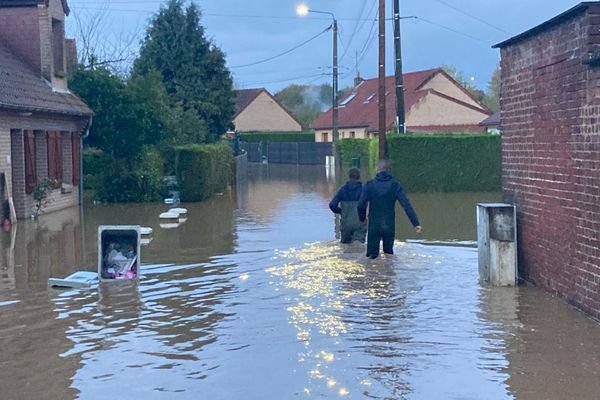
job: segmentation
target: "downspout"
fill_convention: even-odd
[[[90,116],[87,124],[85,129],[85,133],[80,137],[79,144],[80,148],[79,157],[79,168],[80,172],[79,177],[79,207],[80,215],[81,249],[81,265],[86,265],[87,263],[85,240],[84,214],[83,209],[83,140],[89,136],[93,120],[93,116]]]
[[[80,172],[79,177],[79,204],[81,208],[83,201],[83,140],[89,137],[90,131],[93,121],[93,116],[90,116],[87,124],[85,129],[85,133],[80,137],[79,143],[80,147],[79,158],[79,168]]]

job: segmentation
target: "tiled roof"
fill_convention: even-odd
[[[92,110],[77,96],[67,91],[54,91],[47,82],[35,74],[31,68],[8,50],[0,45],[0,108],[28,111],[42,112],[81,116],[89,116],[93,114]]]
[[[355,88],[349,96],[341,99],[338,108],[338,124],[340,128],[359,127],[367,127],[369,131],[374,132],[378,131],[378,78],[372,78],[364,81]],[[417,103],[430,93],[450,99],[470,108],[477,108],[471,105],[449,97],[431,89],[419,90],[438,73],[444,73],[441,68],[436,68],[403,74],[405,112],[407,112]],[[389,76],[385,78],[386,96],[386,128],[388,129],[395,125],[396,111],[395,76]],[[318,117],[310,126],[314,129],[330,129],[332,125],[332,112],[330,108]]]
[[[261,92],[265,90],[264,88],[257,88],[255,89],[245,89],[235,90],[235,113],[234,118],[246,108]]]
[[[499,126],[501,121],[500,111],[497,111],[482,121],[481,121],[479,125],[484,126]]]

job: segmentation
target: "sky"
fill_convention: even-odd
[[[305,17],[298,17],[295,12],[298,0],[194,0],[203,13],[201,21],[213,43],[223,50],[237,88],[265,87],[274,94],[289,84],[311,84],[332,83],[332,32],[324,30],[332,24],[330,15],[311,13]],[[444,64],[453,66],[476,86],[484,90],[500,58],[499,49],[491,49],[492,45],[524,31],[576,5],[578,1],[566,0],[400,0],[401,16],[406,17],[401,24],[403,71],[407,72],[438,67]],[[338,21],[339,31],[338,51],[340,88],[351,86],[357,70],[364,79],[377,76],[377,25],[374,21],[378,0],[302,0],[313,10],[333,13]],[[159,0],[69,0],[71,14],[67,22],[67,33],[75,37],[75,16],[84,21],[91,16],[101,13],[105,16],[102,26],[103,36],[109,42],[134,38],[134,51],[141,39],[150,18],[164,2]],[[393,36],[391,20],[386,23],[386,75],[394,74]],[[290,50],[316,36],[316,38],[285,55],[266,62],[262,61]],[[386,18],[391,18],[392,0],[386,0]]]

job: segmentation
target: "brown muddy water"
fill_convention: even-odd
[[[175,229],[161,229],[157,215],[167,208],[163,205],[86,205],[83,217],[76,208],[45,216],[36,222],[20,222],[13,231],[0,233],[0,399],[307,399],[311,398],[392,399],[600,399],[600,326],[565,304],[534,288],[485,288],[478,284],[475,238],[475,202],[499,201],[498,193],[410,194],[425,230],[418,242],[404,213],[398,215],[398,239],[393,257],[366,262],[360,246],[343,247],[335,242],[335,219],[326,206],[340,183],[327,176],[323,167],[253,166],[248,184],[203,203],[183,205],[189,209],[189,220]],[[83,290],[48,290],[47,278],[64,276],[78,269],[95,270],[97,225],[120,223],[153,227],[153,241],[142,250],[142,275],[138,285],[114,282]]]

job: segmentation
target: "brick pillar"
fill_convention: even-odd
[[[13,191],[13,197],[17,219],[28,218],[26,207],[25,175],[24,137],[21,130],[12,130],[11,133],[12,181]]]

